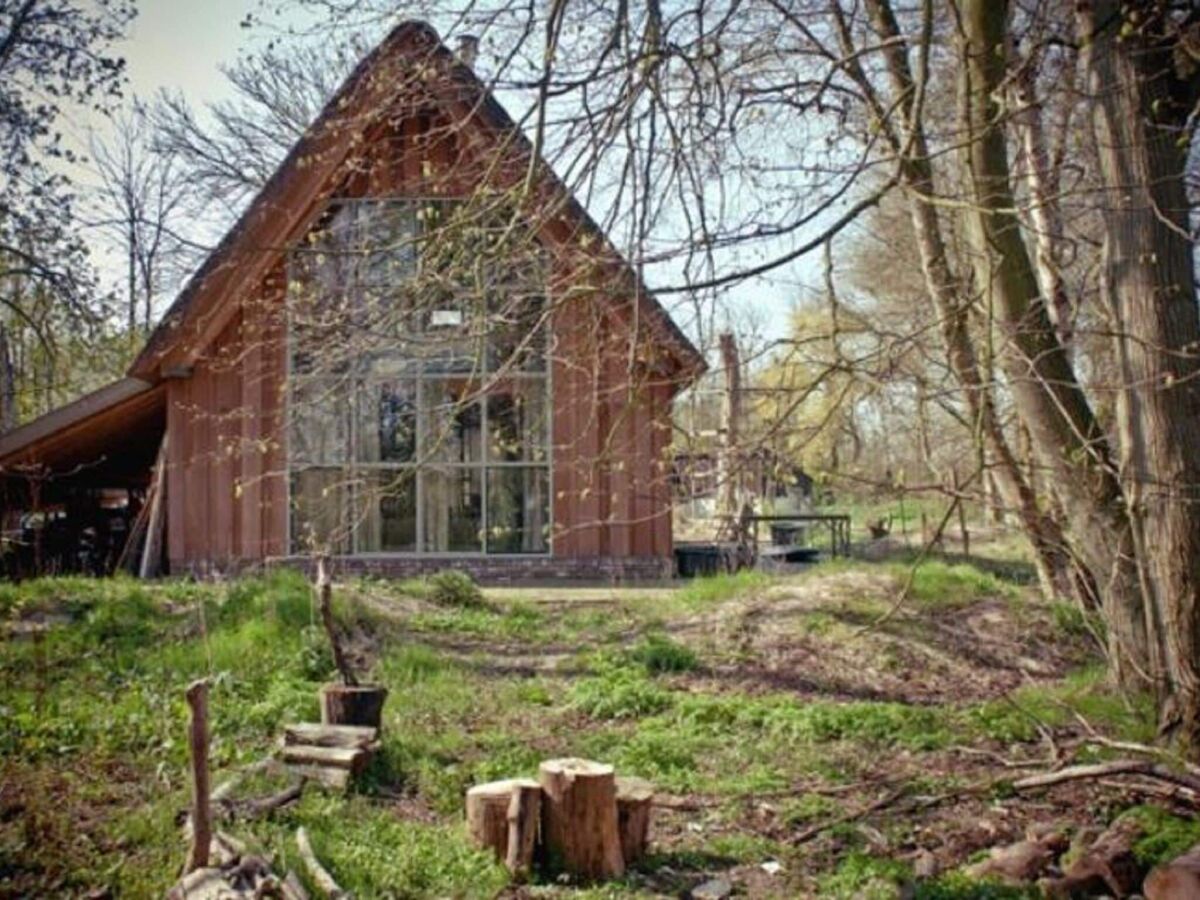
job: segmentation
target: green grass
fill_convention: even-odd
[[[696,578],[684,583],[675,593],[675,602],[686,608],[700,608],[713,605],[740,596],[760,592],[778,580],[766,573],[754,570],[743,570],[733,574],[721,574]]]
[[[235,834],[294,867],[294,832],[302,824],[338,881],[361,897],[491,897],[507,884],[505,872],[466,844],[461,824],[464,791],[473,783],[535,773],[541,759],[579,754],[613,763],[622,774],[643,775],[667,793],[705,797],[695,833],[674,822],[670,848],[659,848],[641,869],[654,876],[663,865],[680,873],[669,892],[684,892],[698,875],[778,857],[786,866],[778,881],[780,896],[802,896],[814,882],[823,896],[872,896],[908,878],[905,864],[867,855],[854,827],[833,832],[834,855],[803,855],[786,847],[786,833],[826,819],[870,796],[822,793],[834,785],[854,788],[892,760],[922,773],[904,787],[914,793],[931,792],[938,772],[923,772],[924,762],[954,743],[1039,741],[1034,719],[1062,726],[1078,711],[1108,734],[1145,740],[1146,702],[1126,706],[1107,689],[1099,669],[1013,693],[1014,701],[935,706],[811,696],[723,681],[722,668],[730,663],[723,633],[694,628],[697,620],[781,581],[744,573],[690,582],[673,595],[616,595],[611,605],[553,608],[504,599],[476,607],[397,597],[406,586],[361,582],[335,592],[335,612],[357,652],[371,656],[365,676],[389,688],[381,750],[353,797],[312,794],[267,821],[234,825]],[[38,642],[16,637],[0,643],[0,813],[15,790],[26,805],[18,817],[0,816],[0,893],[78,895],[103,886],[119,897],[161,897],[182,863],[183,841],[174,818],[188,798],[185,687],[194,677],[210,676],[214,781],[271,750],[285,722],[317,719],[317,689],[334,671],[305,578],[283,570],[217,585],[64,579],[0,586],[0,617],[39,613],[65,617]],[[932,563],[918,581],[920,607],[948,611],[969,598],[1006,597],[1011,588],[970,567]],[[804,616],[802,627],[811,640],[840,641],[839,615],[847,608],[886,608],[887,596],[838,596]],[[1147,817],[1151,832],[1139,852],[1155,860],[1198,838],[1192,826],[1147,807],[1133,814]],[[916,897],[948,898],[1019,896],[948,875],[917,887]],[[563,891],[570,897],[629,897],[648,890],[638,875],[610,885]],[[776,824],[763,833],[754,822],[765,796],[777,807]],[[895,574],[892,565],[838,564],[843,570]],[[533,666],[550,649],[562,663]],[[247,792],[266,792],[275,786],[254,781]],[[387,598],[404,600],[388,612]]]

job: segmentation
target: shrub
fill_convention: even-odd
[[[650,634],[629,651],[629,657],[643,666],[650,674],[673,673],[695,670],[698,664],[696,654],[689,648],[661,634]]]
[[[471,608],[484,606],[483,595],[475,581],[467,573],[456,570],[442,570],[430,576],[427,580],[427,588],[425,598],[436,605],[450,607]]]

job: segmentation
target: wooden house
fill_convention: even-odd
[[[124,379],[0,438],[0,463],[9,540],[46,563],[48,521],[68,535],[91,529],[92,546],[105,545],[100,569],[140,557],[149,570],[183,572],[231,571],[328,552],[344,568],[400,575],[457,565],[487,579],[659,577],[673,570],[669,443],[672,398],[704,369],[704,360],[483,84],[424,23],[401,23],[364,59],[176,300]],[[95,500],[118,489],[127,493],[123,543],[105,532]],[[71,569],[76,546],[68,537],[53,550],[57,566]]]

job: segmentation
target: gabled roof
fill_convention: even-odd
[[[440,63],[476,114],[527,159],[534,151],[527,137],[474,72],[458,62],[432,27],[422,22],[408,21],[396,26],[378,46],[363,58],[213,252],[188,281],[128,371],[131,376],[158,381],[164,361],[182,353],[184,366],[198,356],[234,313],[234,304],[223,301],[260,280],[275,259],[319,211],[311,208],[361,136],[362,128],[345,127],[358,113],[386,108],[392,84],[372,76],[388,61],[416,60],[415,52],[426,53],[426,59]],[[707,368],[704,358],[652,294],[602,230],[547,165],[542,165],[548,188],[564,201],[565,216],[593,235],[611,262],[617,263],[644,304],[647,319],[685,381],[693,379]]]

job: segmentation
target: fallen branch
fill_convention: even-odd
[[[296,840],[300,856],[313,882],[321,892],[331,900],[340,900],[350,897],[339,886],[328,871],[324,868],[315,855],[305,828],[302,826],[297,829]]]
[[[794,846],[805,843],[831,828],[859,820],[889,806],[905,794],[907,790],[902,787],[889,792],[880,799],[857,811],[841,815],[818,825],[811,826],[795,835],[788,842]]]
[[[1052,786],[1069,781],[1106,778],[1113,775],[1132,774],[1162,780],[1195,791],[1200,791],[1200,778],[1171,771],[1165,767],[1145,760],[1126,759],[1102,763],[1072,766],[1056,771],[1026,777],[1012,783],[1013,790],[1020,791]]]

